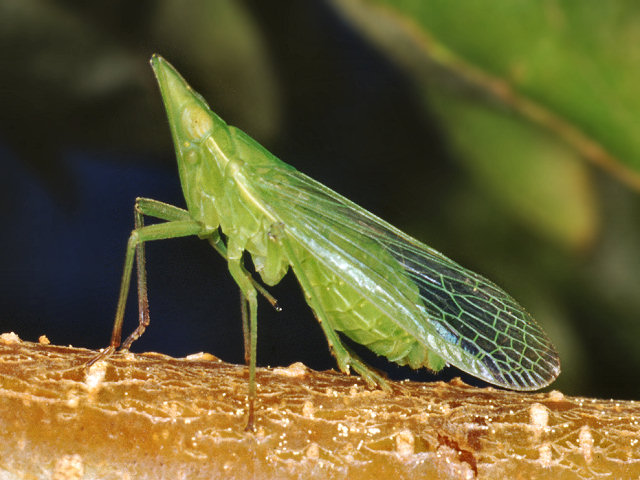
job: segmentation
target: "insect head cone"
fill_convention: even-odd
[[[189,210],[197,220],[201,220],[210,229],[217,229],[219,216],[215,204],[222,190],[222,173],[228,160],[227,146],[219,143],[228,137],[228,125],[213,112],[201,95],[194,91],[172,65],[159,55],[153,55],[150,62],[158,82],[170,125],[176,153],[181,184]]]

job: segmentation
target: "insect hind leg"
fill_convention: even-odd
[[[344,344],[332,324],[320,300],[321,296],[315,290],[306,274],[301,261],[288,239],[281,233],[275,234],[287,253],[291,265],[305,294],[307,302],[312,309],[324,333],[332,353],[336,358],[339,369],[343,372],[349,374],[351,368],[356,372],[371,386],[379,386],[388,392],[391,388],[384,377],[371,368]],[[279,226],[280,230],[285,227]]]

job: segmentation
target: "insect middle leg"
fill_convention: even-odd
[[[245,430],[250,431],[254,429],[256,390],[256,366],[257,344],[257,291],[255,287],[255,282],[245,269],[242,263],[243,247],[231,240],[227,247],[227,253],[228,267],[231,274],[240,289],[242,297],[241,302],[248,304],[249,310],[249,323],[248,327],[249,341],[246,341],[246,310],[243,314],[243,329],[245,332],[245,348],[249,347],[248,357],[249,363],[249,411],[247,425]],[[247,356],[247,352],[245,349],[245,360]]]
[[[250,361],[250,340],[248,314],[249,303],[247,298],[244,296],[242,291],[240,291],[241,314],[243,331],[245,364],[249,365]],[[282,310],[276,299],[258,282],[247,271],[242,263],[240,265],[244,273],[250,280],[253,286],[272,306],[278,313]],[[223,258],[227,259],[227,248],[219,235],[207,239],[211,245]]]

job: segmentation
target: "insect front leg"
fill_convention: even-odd
[[[122,344],[121,349],[126,351],[130,348],[131,344],[143,334],[150,322],[148,295],[147,291],[146,268],[146,260],[144,243],[140,242],[136,249],[136,261],[139,321],[138,326],[126,339]],[[134,212],[135,228],[140,230],[144,225],[144,216],[154,217],[163,220],[169,221],[192,220],[188,211],[163,202],[147,198],[137,197],[134,207]]]
[[[122,277],[120,290],[110,345],[98,355],[88,362],[88,366],[103,358],[112,354],[120,344],[126,301],[129,290],[134,257],[140,244],[148,241],[196,235],[201,231],[201,225],[197,222],[193,220],[177,220],[164,223],[140,227],[133,230],[128,240]]]
[[[140,242],[136,247],[136,266],[137,278],[139,322],[137,328],[127,337],[122,346],[122,350],[128,350],[133,342],[139,338],[143,334],[150,322],[149,307],[146,276],[146,264],[144,243]],[[144,226],[144,219],[139,200],[137,200],[134,209],[135,229],[138,230]]]
[[[230,239],[227,249],[227,253],[228,267],[230,272],[240,289],[242,298],[242,302],[248,304],[249,310],[249,323],[248,327],[249,335],[248,349],[249,353],[249,411],[247,425],[245,430],[252,431],[254,428],[256,389],[256,364],[257,342],[257,291],[254,285],[254,281],[244,268],[242,261],[243,248],[237,243]],[[247,356],[247,351],[246,332],[245,335],[245,360]],[[246,313],[243,313],[243,323],[246,323]],[[246,325],[242,328],[246,331]]]
[[[135,341],[143,334],[150,322],[149,308],[146,275],[146,260],[144,243],[140,242],[136,248],[136,261],[139,321],[138,326],[127,338],[122,344],[122,350],[128,350],[133,342]],[[134,207],[134,211],[135,229],[138,230],[144,226],[144,216],[154,217],[162,220],[171,221],[192,220],[188,211],[163,202],[147,198],[137,197]]]

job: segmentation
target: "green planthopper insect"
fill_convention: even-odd
[[[258,292],[275,305],[275,301],[243,266],[243,252],[248,252],[261,279],[267,285],[276,285],[291,267],[342,371],[348,373],[351,367],[369,383],[387,387],[386,380],[360,360],[341,340],[341,333],[391,361],[416,369],[424,367],[437,372],[449,363],[492,384],[516,390],[534,390],[550,384],[560,373],[559,357],[551,341],[531,317],[514,299],[492,282],[445,257],[273,156],[242,131],[226,124],[163,57],[155,55],[150,59],[166,109],[175,146],[181,184],[187,204],[186,210],[150,199],[138,198],[135,207],[135,227],[129,239],[111,343],[96,359],[112,353],[119,346],[126,299],[135,256],[138,268],[139,326],[122,344],[125,350],[142,334],[149,322],[143,242],[192,235],[205,239],[227,260],[229,271],[242,292],[245,354],[249,364],[249,411],[248,428],[252,428],[254,414]],[[166,222],[144,226],[143,216],[155,217]]]

